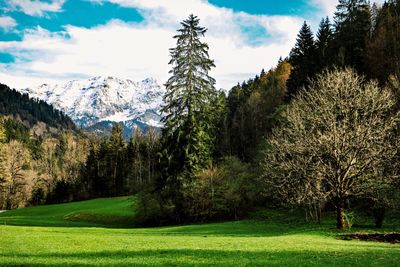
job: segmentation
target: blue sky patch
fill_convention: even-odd
[[[267,31],[262,25],[254,24],[251,25],[241,24],[241,30],[244,35],[245,35],[247,43],[253,46],[261,45],[265,43],[266,41],[270,36],[270,35]]]
[[[221,7],[229,8],[237,12],[242,11],[251,14],[262,15],[260,14],[273,15],[300,15],[305,14],[311,11],[315,11],[315,7],[311,6],[308,1],[304,0],[289,0],[285,1],[269,0],[209,0],[208,2],[214,5]]]
[[[15,58],[11,55],[6,53],[0,53],[0,63],[10,63],[14,62]]]
[[[16,20],[18,24],[16,30],[22,34],[23,30],[35,28],[39,26],[52,32],[64,30],[64,25],[74,25],[74,26],[90,28],[95,26],[104,24],[113,19],[118,19],[127,22],[140,22],[144,19],[136,9],[126,8],[120,6],[109,2],[101,3],[91,2],[79,0],[70,0],[65,2],[62,8],[63,12],[49,12],[44,16],[40,17],[36,16],[31,16],[19,11],[6,12],[0,9],[0,15],[10,16]],[[20,37],[15,33],[11,34],[2,32],[0,36],[0,40],[6,41],[15,40],[20,40]],[[6,6],[6,0],[0,0],[0,6]]]
[[[21,41],[22,39],[22,35],[20,33],[16,32],[7,32],[0,29],[0,41]]]

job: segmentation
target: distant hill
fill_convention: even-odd
[[[56,109],[51,105],[42,100],[30,98],[28,94],[22,94],[14,89],[10,89],[7,85],[0,84],[0,115],[9,116],[22,123],[28,127],[32,127],[40,122],[45,124],[49,127],[60,129],[67,129],[72,130],[76,129],[75,125],[69,117],[62,112]]]

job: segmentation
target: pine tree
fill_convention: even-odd
[[[228,114],[229,110],[228,106],[227,97],[224,92],[220,92],[216,100],[215,107],[216,112],[214,113],[216,125],[215,123],[215,135],[214,158],[219,159],[226,155],[229,155],[229,143],[228,120]]]
[[[305,21],[298,35],[295,46],[291,51],[289,61],[293,68],[287,86],[287,92],[289,98],[293,97],[302,87],[308,84],[308,79],[312,77],[315,73],[315,55],[316,51],[314,39],[311,29]]]
[[[332,63],[331,47],[332,45],[333,33],[330,21],[327,16],[326,18],[321,20],[318,31],[316,35],[316,64],[317,72],[320,72],[327,67],[329,67]]]
[[[393,1],[395,0],[385,3],[382,8],[374,11],[376,14],[374,20],[374,25],[371,36],[367,41],[365,59],[366,57],[367,70],[369,77],[378,79],[381,84],[385,84],[387,82],[390,75],[400,76],[400,1]]]
[[[141,187],[143,183],[143,159],[140,147],[143,140],[143,135],[141,129],[137,128],[132,136],[128,145],[128,161],[131,166],[130,177],[130,186],[133,192],[137,191],[139,187]]]
[[[191,173],[209,164],[211,159],[213,140],[212,120],[210,117],[213,102],[216,97],[216,91],[214,87],[215,81],[208,73],[214,65],[214,61],[209,58],[208,49],[208,45],[200,40],[208,30],[199,26],[199,20],[195,15],[190,15],[188,19],[184,20],[181,24],[182,28],[178,30],[179,34],[173,37],[177,40],[176,47],[169,50],[171,58],[169,64],[173,66],[170,72],[171,76],[165,85],[167,90],[164,100],[165,104],[162,109],[162,113],[166,115],[162,119],[165,125],[162,133],[163,153],[164,157],[168,162],[168,171],[169,175],[175,175],[183,171]]]
[[[349,66],[354,68],[358,71],[365,72],[364,59],[366,41],[369,36],[371,28],[371,17],[370,6],[366,0],[340,0],[335,13],[335,45],[334,50],[337,51],[338,55],[336,64],[340,66]]]
[[[152,127],[149,127],[147,131],[145,140],[146,146],[145,145],[146,149],[147,160],[146,158],[147,164],[147,183],[149,184],[153,182],[156,176],[157,157],[156,157],[158,152],[159,146],[158,148],[159,142],[159,137],[158,133],[156,129]]]
[[[112,176],[111,192],[116,195],[120,195],[124,193],[123,191],[124,187],[124,177],[125,175],[123,165],[124,167],[125,149],[125,141],[123,137],[122,129],[121,124],[117,123],[113,126],[111,136],[109,142],[109,151],[108,151],[110,158],[110,164]]]
[[[112,177],[112,173],[110,170],[110,158],[108,140],[102,139],[97,149],[93,150],[93,162],[91,162],[93,165],[94,176],[93,177],[93,192],[96,197],[105,197],[114,196],[110,193],[112,187],[114,187],[113,181],[111,181]]]
[[[83,177],[86,190],[90,197],[94,197],[98,196],[99,192],[95,189],[98,189],[99,175],[99,158],[98,154],[99,150],[99,146],[96,142],[92,142],[89,149],[88,154],[86,161],[85,168],[85,172]]]

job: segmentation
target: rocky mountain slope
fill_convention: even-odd
[[[77,127],[93,132],[106,133],[116,121],[123,124],[125,135],[129,136],[136,127],[144,129],[150,126],[159,128],[163,125],[160,122],[160,110],[162,103],[162,99],[165,91],[164,87],[159,85],[155,79],[149,78],[137,83],[128,79],[121,79],[114,77],[105,77],[101,76],[85,80],[76,80],[61,84],[50,85],[46,84],[37,87],[22,89],[21,93],[28,93],[30,97],[41,99],[67,114],[75,123]]]

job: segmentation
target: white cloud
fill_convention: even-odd
[[[0,16],[0,28],[6,31],[7,31],[17,26],[17,22],[12,17],[6,16]]]
[[[311,0],[311,3],[317,6],[318,8],[321,12],[323,17],[328,16],[332,17],[336,8],[338,1],[330,0]]]
[[[234,12],[230,9],[216,7],[202,0],[108,0],[124,6],[138,8],[144,18],[143,23],[127,23],[115,20],[103,25],[88,29],[80,27],[67,26],[63,33],[52,33],[40,28],[26,32],[21,42],[0,42],[0,51],[11,53],[16,57],[16,64],[0,66],[0,79],[10,81],[10,85],[16,87],[25,87],[36,81],[49,82],[101,75],[112,75],[139,80],[151,76],[157,78],[162,84],[168,77],[169,48],[174,47],[176,42],[171,38],[180,26],[179,22],[193,12],[199,16],[201,25],[209,28],[204,40],[210,45],[210,57],[214,59],[217,67],[210,73],[217,79],[217,87],[228,89],[237,83],[249,78],[260,72],[262,68],[267,69],[274,66],[280,57],[287,56],[304,19],[298,17],[282,16],[253,15],[242,12]],[[261,38],[247,33],[244,28],[263,29],[267,34]],[[255,37],[258,42],[252,42]],[[92,0],[98,2],[102,0]]]
[[[43,16],[48,12],[60,12],[62,11],[62,7],[64,3],[66,0],[53,0],[49,2],[45,2],[38,0],[7,0],[8,6],[4,8],[9,11],[12,11],[17,10],[31,16]]]
[[[323,17],[328,16],[332,18],[336,9],[337,4],[338,6],[338,1],[334,0],[310,0],[312,4],[316,5],[320,10]],[[369,2],[373,3],[374,2],[380,5],[384,3],[386,1],[384,0],[372,0]]]

